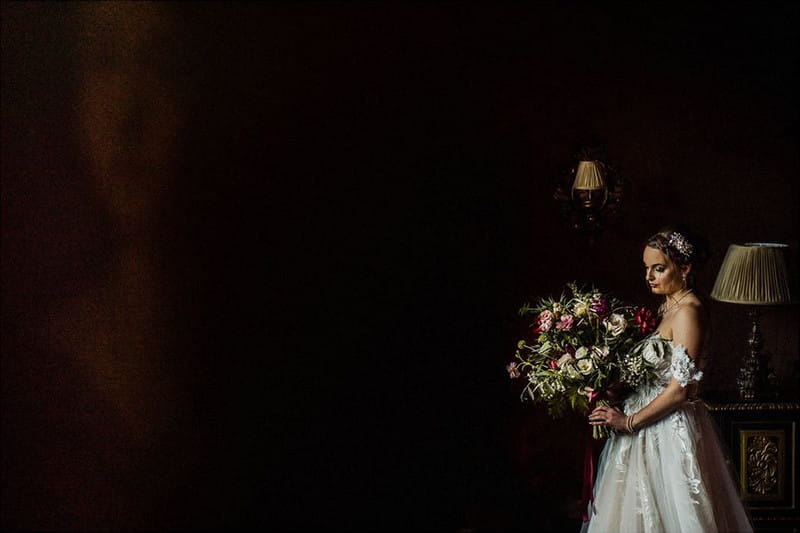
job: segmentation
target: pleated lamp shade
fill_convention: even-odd
[[[599,190],[605,188],[605,183],[599,165],[597,161],[580,161],[576,172],[576,176],[573,185],[573,190]]]
[[[756,305],[774,305],[788,303],[790,299],[787,270],[783,254],[788,245],[776,243],[745,243],[730,245],[723,262],[710,295],[714,300],[730,303]]]

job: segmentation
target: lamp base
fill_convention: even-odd
[[[737,377],[737,383],[739,398],[744,401],[754,401],[759,399],[759,392],[761,388],[761,384],[757,374],[757,373],[746,367],[740,368]]]
[[[752,323],[751,331],[748,340],[750,348],[750,352],[745,358],[737,376],[737,383],[740,399],[746,401],[751,401],[763,399],[765,385],[767,385],[766,365],[762,363],[761,350],[763,343],[760,326],[760,313],[757,307],[748,313]]]

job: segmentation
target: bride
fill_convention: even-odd
[[[696,399],[697,387],[703,373],[700,369],[709,347],[709,317],[706,309],[692,288],[692,269],[701,256],[698,243],[692,243],[685,234],[669,229],[653,235],[647,242],[643,254],[646,281],[652,293],[666,297],[660,309],[661,320],[656,332],[644,340],[643,355],[657,369],[658,381],[636,389],[623,401],[622,408],[600,405],[589,414],[589,424],[609,426],[614,429],[600,456],[593,503],[588,510],[589,519],[582,526],[582,533],[671,533],[752,532],[752,526],[741,502],[713,422],[703,403]]]

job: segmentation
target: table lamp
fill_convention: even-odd
[[[766,365],[761,362],[761,350],[763,343],[760,326],[760,307],[784,304],[790,301],[787,270],[784,255],[787,245],[778,243],[745,243],[743,244],[730,244],[710,295],[712,299],[722,302],[752,306],[748,314],[752,322],[752,326],[748,342],[750,349],[744,360],[737,377],[737,382],[740,398],[747,401],[757,399],[762,395],[765,382]]]

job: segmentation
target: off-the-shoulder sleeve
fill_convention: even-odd
[[[691,382],[697,382],[701,380],[703,376],[703,372],[697,369],[694,361],[690,358],[683,345],[676,345],[673,350],[670,373],[681,386],[685,387]]]

